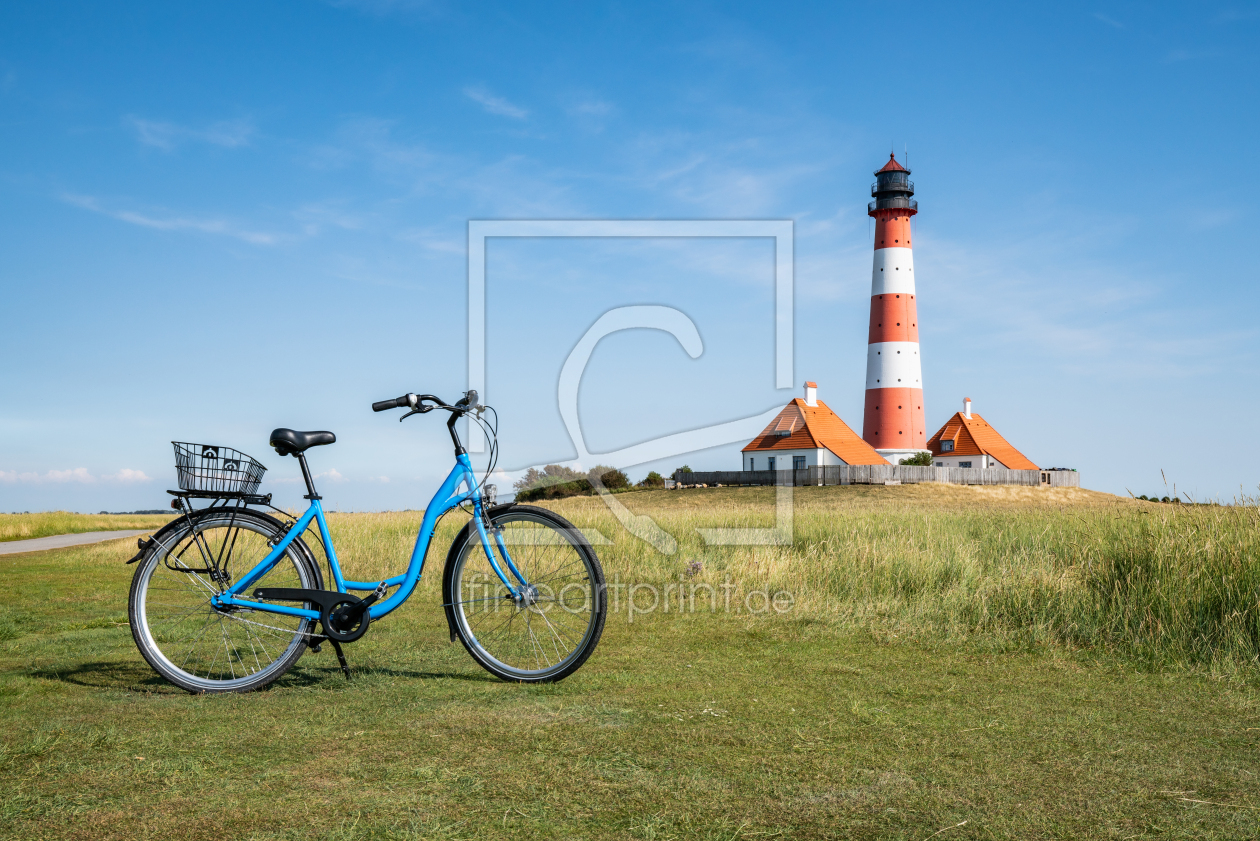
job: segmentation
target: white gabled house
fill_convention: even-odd
[[[849,465],[887,465],[888,461],[858,435],[825,404],[817,399],[817,385],[813,382],[806,382],[803,397],[792,400],[766,428],[742,450],[742,470],[795,469],[818,466]]]

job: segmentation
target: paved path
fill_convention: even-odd
[[[17,553],[34,552],[102,542],[155,532],[157,529],[140,530],[101,531],[51,536],[32,539],[0,542],[0,555]]]

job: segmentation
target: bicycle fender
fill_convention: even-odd
[[[444,607],[447,618],[451,644],[458,640],[455,618],[454,607],[454,597],[452,590],[454,567],[457,559],[459,548],[465,544],[471,533],[475,531],[475,522],[470,519],[451,544],[445,564],[442,589]],[[507,503],[487,509],[486,514],[491,519],[500,514],[505,513],[515,507],[515,503]]]
[[[151,535],[147,540],[142,537],[137,539],[138,552],[124,563],[128,565],[133,564],[145,557],[153,546],[164,542],[161,538],[178,526],[183,524],[183,517],[176,517]]]
[[[128,565],[133,564],[142,559],[166,543],[164,539],[168,533],[187,524],[183,516],[177,517],[157,531],[147,541],[140,537],[137,542],[140,551],[125,563]],[[299,536],[292,541],[290,546],[307,561],[313,571],[318,589],[324,589],[324,584],[321,567],[310,548]],[[250,517],[260,519],[272,526],[276,534],[285,534],[285,525],[277,519],[261,511],[247,509]],[[192,512],[189,516],[195,528],[198,519],[212,513],[219,514],[223,513],[221,509],[207,509]]]

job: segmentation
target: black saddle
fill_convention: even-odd
[[[334,433],[327,431],[297,431],[285,428],[274,429],[271,434],[269,443],[282,457],[303,452],[310,447],[335,443],[336,438]]]

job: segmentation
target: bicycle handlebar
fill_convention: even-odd
[[[455,424],[458,418],[470,412],[480,412],[486,408],[478,404],[479,396],[477,390],[470,390],[453,406],[435,396],[426,394],[418,395],[412,393],[396,398],[373,403],[373,411],[380,412],[395,408],[410,408],[409,412],[401,417],[400,421],[416,414],[427,413],[436,408],[443,408],[451,413],[446,425],[458,457],[466,453],[455,429]]]
[[[407,395],[402,397],[372,403],[372,408],[374,412],[378,412],[409,405],[409,400]]]
[[[421,395],[409,394],[396,398],[373,403],[372,408],[375,413],[392,409],[410,407],[416,411],[427,412],[434,408],[444,408],[457,413],[461,413],[477,406],[478,396],[477,390],[469,390],[460,401],[452,405],[432,395]],[[434,406],[422,406],[425,401],[432,402]]]

